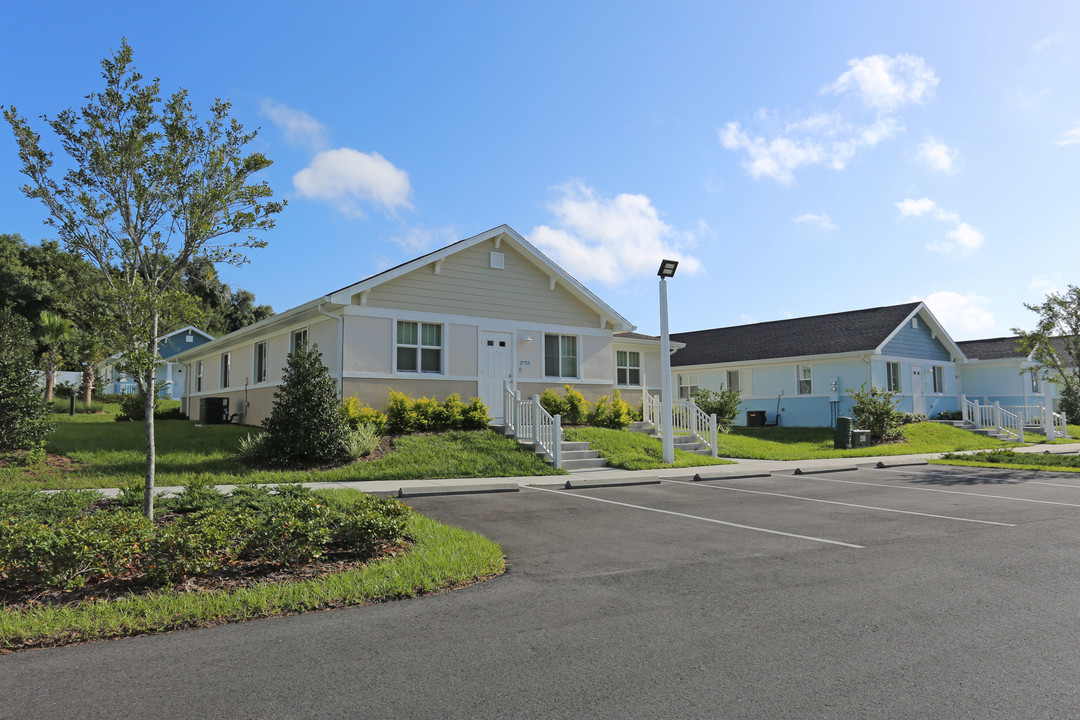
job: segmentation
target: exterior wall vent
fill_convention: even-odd
[[[504,253],[492,251],[490,254],[490,267],[494,269],[505,269],[505,257]]]
[[[918,319],[917,317],[913,317],[911,322],[911,326],[913,329],[917,329],[919,327],[918,323]]]

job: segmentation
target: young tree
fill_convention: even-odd
[[[8,308],[0,308],[0,453],[15,450],[39,450],[43,448],[46,436],[52,429],[46,407],[38,390],[35,375],[35,348],[30,325],[27,321]]]
[[[23,190],[28,197],[41,199],[48,211],[48,219],[68,249],[82,254],[98,268],[97,298],[115,314],[105,345],[124,353],[120,369],[134,378],[145,399],[146,485],[144,512],[152,518],[156,452],[153,413],[155,369],[160,360],[156,341],[162,330],[186,319],[195,306],[181,287],[184,270],[197,257],[232,264],[246,263],[245,249],[265,246],[255,235],[271,228],[284,203],[272,200],[273,193],[267,182],[252,182],[253,176],[271,164],[260,152],[244,153],[255,136],[229,116],[231,104],[217,99],[211,106],[209,121],[199,122],[183,89],[177,91],[162,105],[158,79],[146,85],[134,67],[132,50],[125,39],[119,51],[102,61],[104,89],[88,96],[88,103],[78,111],[68,109],[46,121],[72,165],[61,175],[52,173],[53,155],[42,147],[40,136],[12,106],[3,112],[15,135],[23,172],[30,180]]]
[[[1038,315],[1035,331],[1028,331],[1013,327],[1013,331],[1018,337],[1018,349],[1031,356],[1036,363],[1034,370],[1039,376],[1057,385],[1060,391],[1062,407],[1069,418],[1080,418],[1080,287],[1069,285],[1064,293],[1051,292],[1041,305],[1025,304],[1025,307]]]
[[[39,320],[41,328],[41,338],[47,349],[45,357],[45,402],[52,404],[56,373],[61,359],[60,351],[62,346],[73,337],[74,327],[71,321],[55,313],[47,311],[42,311]]]

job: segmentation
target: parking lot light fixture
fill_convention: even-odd
[[[668,319],[667,279],[673,277],[679,261],[664,259],[661,264],[658,273],[660,278],[659,287],[661,337],[662,412],[661,425],[662,447],[662,461],[666,464],[674,464],[674,451],[672,413],[673,406],[670,355],[670,343]]]

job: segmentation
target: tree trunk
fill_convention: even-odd
[[[88,412],[92,409],[92,394],[94,386],[95,376],[95,369],[93,363],[87,363],[83,371],[83,380],[84,403]]]
[[[156,367],[152,365],[143,371],[145,424],[146,462],[144,507],[144,513],[148,519],[153,520],[154,514],[154,498],[156,453],[154,427],[154,412],[156,385],[155,381],[156,373]],[[149,346],[152,358],[157,358],[158,313],[155,311],[152,316],[152,334],[149,340]]]
[[[58,363],[56,358],[52,352],[50,352],[45,373],[45,403],[51,403],[53,399],[56,372]]]

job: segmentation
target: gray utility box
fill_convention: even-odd
[[[851,447],[856,448],[863,448],[871,446],[871,433],[867,430],[856,430],[851,430]]]

